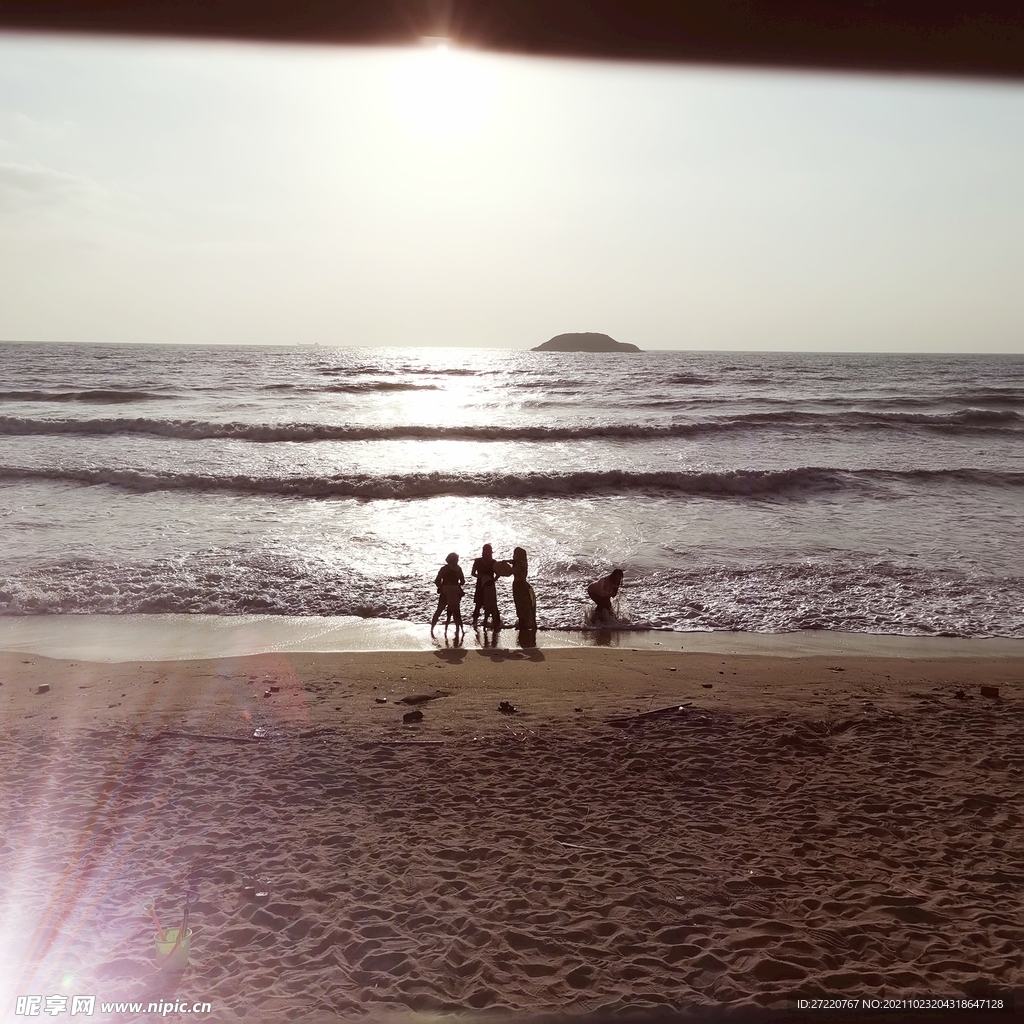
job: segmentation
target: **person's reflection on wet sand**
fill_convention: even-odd
[[[537,648],[537,629],[522,629],[517,632],[517,644],[521,649],[528,650]]]
[[[517,645],[527,656],[532,661],[544,661],[545,659],[537,643],[537,630],[520,630],[517,635]]]
[[[491,631],[490,634],[485,627],[482,633],[478,630],[477,637],[483,649],[497,648],[499,645],[499,638],[500,634],[498,630]]]

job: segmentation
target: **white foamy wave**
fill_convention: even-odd
[[[683,631],[739,630],[771,633],[815,629],[924,636],[1000,636],[1024,638],[1024,577],[967,576],[952,570],[927,571],[883,560],[846,565],[824,562],[743,567],[717,565],[686,571],[629,572],[621,598],[625,626]],[[0,583],[0,614],[273,614],[303,616],[342,615],[427,622],[436,600],[431,573],[411,574],[382,589],[379,580],[363,567],[223,551],[207,551],[189,557],[128,564],[78,559],[15,572]],[[550,569],[530,579],[538,598],[538,623],[545,629],[579,629],[590,606],[585,587],[604,567],[590,561],[567,573]],[[512,616],[510,588],[499,585],[499,604]],[[956,597],[966,591],[976,596],[967,603]]]

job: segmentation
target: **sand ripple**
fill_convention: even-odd
[[[353,1017],[396,1010],[593,1010],[783,1000],[799,991],[868,995],[1022,988],[1024,936],[1024,726],[1010,704],[973,702],[898,713],[866,708],[834,721],[806,721],[783,715],[697,712],[620,731],[595,720],[546,724],[518,738],[508,731],[423,745],[385,745],[342,732],[248,744],[106,732],[48,740],[11,737],[0,755],[4,820],[0,900],[8,946],[1,949],[14,992],[58,993],[62,982],[105,999],[169,996],[211,1000],[215,1018]],[[182,978],[154,972],[152,930],[139,905],[151,893],[168,925],[187,877],[198,888],[192,961]],[[245,886],[254,880],[269,896],[255,899]]]

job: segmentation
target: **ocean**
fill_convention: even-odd
[[[578,629],[585,624],[587,583],[617,566],[626,572],[618,610],[624,624],[639,628],[771,632],[817,629],[879,634],[1024,637],[1024,356],[663,352],[599,355],[487,350],[6,344],[0,355],[0,615],[164,613],[322,615],[428,621],[435,605],[434,574],[451,550],[467,570],[485,542],[504,558],[518,545],[527,548],[541,629]],[[499,602],[509,623],[514,617],[509,581],[500,581]]]

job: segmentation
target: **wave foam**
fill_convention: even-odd
[[[1024,637],[1024,577],[965,575],[954,570],[930,570],[885,561],[741,565],[720,564],[645,574],[629,571],[626,590],[627,617],[633,625],[678,630],[735,630],[776,633],[800,629],[822,629],[881,634]],[[98,613],[102,614],[193,613],[231,615],[256,613],[303,616],[357,615],[425,622],[434,606],[433,568],[390,580],[387,587],[362,567],[249,551],[213,549],[178,557],[135,563],[79,559],[13,567],[0,578],[0,614],[11,615]],[[603,568],[585,561],[569,570],[543,565],[533,578],[542,628],[578,628],[587,605],[586,586]],[[511,614],[509,589],[503,585],[498,600]],[[971,600],[950,598],[969,593]]]

